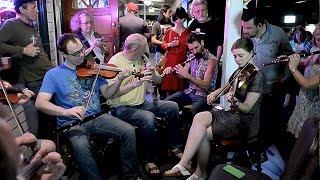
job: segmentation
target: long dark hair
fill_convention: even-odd
[[[160,24],[171,24],[171,20],[170,19],[166,20],[165,16],[163,14],[168,12],[166,11],[172,11],[170,10],[171,6],[170,5],[164,4],[160,10],[157,20]]]
[[[183,7],[179,7],[179,9],[178,7],[172,15],[172,19],[174,23],[178,18],[180,19],[184,19],[182,18],[188,19],[189,16],[188,15]]]

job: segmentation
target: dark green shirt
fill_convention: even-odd
[[[44,50],[39,33],[31,26],[22,21],[18,19],[9,19],[4,23],[0,29],[0,56],[7,56],[12,58],[16,69],[15,70],[19,72],[19,82],[24,83],[43,79],[44,76],[47,70],[51,69],[53,66],[47,55]],[[23,54],[23,48],[32,43],[32,37],[36,38],[36,42],[35,46],[40,48],[40,54],[34,57],[30,57]]]

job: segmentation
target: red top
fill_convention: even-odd
[[[164,68],[169,67],[174,67],[174,66],[183,62],[187,59],[187,43],[186,45],[187,37],[191,31],[187,29],[186,30],[185,29],[181,35],[180,35],[174,31],[171,27],[170,29],[166,30],[165,35],[164,33],[162,48],[166,50],[165,58],[165,63]],[[176,74],[170,74],[163,77],[163,80],[161,89],[166,91],[170,90],[171,91],[179,91],[183,90],[183,80]],[[174,40],[179,40],[179,45],[174,47],[168,47],[168,43],[169,43]]]

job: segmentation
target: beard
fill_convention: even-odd
[[[195,58],[198,59],[202,58],[203,56],[203,51],[199,52],[198,52],[194,54]]]
[[[247,33],[242,33],[242,37],[247,38],[251,38],[254,37],[249,34]]]

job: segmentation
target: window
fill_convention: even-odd
[[[73,3],[73,8],[77,9],[81,9],[90,7],[95,8],[102,8],[109,7],[109,0],[74,0]]]

